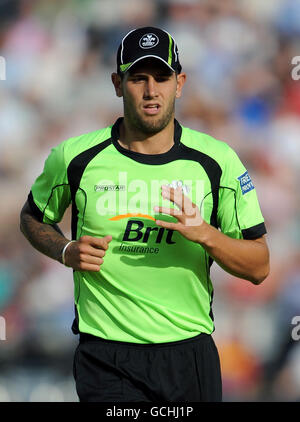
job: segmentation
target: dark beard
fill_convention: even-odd
[[[139,130],[142,133],[146,135],[153,135],[159,132],[165,128],[168,124],[172,118],[174,110],[175,98],[174,101],[167,110],[165,114],[159,119],[154,121],[146,121],[141,118],[129,105],[128,107],[125,100],[124,103],[124,108],[129,119],[128,120],[131,126],[132,127]]]

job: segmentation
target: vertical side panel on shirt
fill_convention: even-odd
[[[72,205],[72,239],[76,239],[77,237],[78,210],[75,198],[77,192],[80,187],[80,182],[83,174],[86,168],[89,163],[94,157],[108,146],[110,145],[112,139],[109,139],[88,149],[84,151],[75,157],[73,159],[68,166],[67,173],[70,186]]]
[[[219,188],[222,171],[220,166],[212,157],[192,148],[186,146],[182,144],[180,158],[185,160],[196,161],[202,166],[206,173],[209,179],[211,186],[211,194],[213,198],[213,208],[211,214],[210,220],[210,224],[217,228],[217,217],[219,197]]]
[[[211,157],[197,150],[191,148],[184,145],[180,145],[182,149],[181,156],[183,159],[196,161],[203,167],[210,181],[211,187],[211,194],[213,198],[213,206],[210,218],[210,224],[215,227],[218,228],[217,216],[218,212],[219,196],[219,188],[222,170],[219,164]],[[213,322],[214,318],[212,309],[213,299],[213,288],[210,282],[209,275],[209,271],[211,266],[213,262],[213,260],[209,255],[208,259],[207,274],[206,273],[207,281],[207,288],[210,298],[210,312],[209,314]]]
[[[78,216],[79,210],[76,203],[76,194],[80,186],[80,182],[83,174],[87,166],[92,159],[99,153],[111,144],[111,138],[84,151],[75,157],[73,159],[70,163],[67,170],[67,174],[70,187],[72,206],[72,220],[71,224],[72,234],[72,239],[76,240],[77,236],[77,232]],[[72,325],[72,330],[74,334],[79,334],[79,317],[77,309],[77,304],[79,299],[80,293],[80,280],[77,280],[75,272],[74,275],[74,279],[75,283],[78,282],[75,286],[75,318]],[[86,199],[86,193],[83,191],[85,195]]]
[[[255,187],[249,173],[244,166],[235,152],[228,146],[228,153],[224,164],[225,168],[221,182],[220,191],[220,203],[218,215],[219,224],[223,233],[233,238],[242,238],[249,239],[259,237],[266,233],[264,221],[259,204]]]

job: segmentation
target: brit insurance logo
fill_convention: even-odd
[[[119,251],[128,254],[158,254],[161,246],[166,247],[170,247],[175,244],[177,235],[173,230],[157,226],[155,221],[157,218],[168,221],[174,221],[174,218],[167,214],[157,214],[154,210],[154,206],[161,206],[173,208],[184,209],[184,201],[188,199],[199,205],[204,201],[204,180],[165,180],[152,179],[148,182],[140,179],[127,179],[127,172],[119,172],[115,180],[101,179],[94,186],[94,191],[97,196],[95,205],[97,214],[102,217],[106,216],[110,222],[119,223],[120,237]],[[161,190],[162,185],[172,187],[175,189],[181,188],[182,192],[182,202],[178,207],[170,201],[162,197]]]
[[[151,33],[147,34],[146,34],[140,39],[139,44],[141,48],[146,49],[155,47],[159,42],[159,38],[154,34]]]

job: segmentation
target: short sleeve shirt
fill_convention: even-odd
[[[75,318],[72,331],[88,333],[105,339],[137,343],[162,343],[181,340],[195,336],[202,332],[210,334],[215,329],[212,309],[213,289],[210,273],[212,259],[201,245],[187,240],[179,232],[156,226],[155,219],[177,221],[174,217],[154,212],[154,206],[176,207],[161,196],[161,184],[180,188],[200,208],[203,219],[229,236],[238,239],[255,239],[265,234],[266,230],[254,186],[246,169],[236,154],[226,143],[218,141],[210,136],[182,126],[175,120],[174,145],[167,153],[149,155],[138,153],[124,148],[118,143],[121,117],[112,126],[66,140],[52,150],[45,164],[44,170],[33,185],[29,197],[29,202],[34,213],[42,221],[49,224],[59,222],[68,206],[72,203],[72,238],[77,239],[84,235],[99,237],[111,235],[112,239],[99,272],[74,271]]]

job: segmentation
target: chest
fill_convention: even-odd
[[[180,186],[187,197],[198,206],[204,219],[209,221],[213,205],[211,182],[204,169],[198,162],[178,160],[162,165],[146,165],[127,158],[117,163],[107,157],[107,159],[93,160],[86,168],[82,175],[75,199],[79,215],[83,219],[85,225],[97,232],[102,231],[104,225],[113,224],[113,228],[123,224],[130,218],[142,219],[143,223],[148,222],[150,228],[154,223],[155,215],[154,206],[176,207],[168,200],[163,199],[161,195],[161,185],[168,185],[175,188]],[[164,216],[168,219],[172,217]]]

